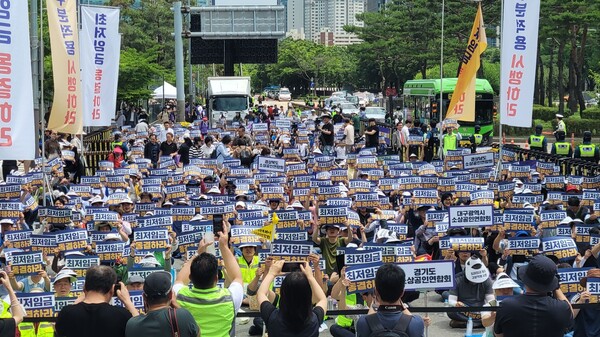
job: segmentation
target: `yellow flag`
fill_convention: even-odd
[[[278,224],[279,220],[279,219],[276,213],[273,213],[271,222],[275,225]]]
[[[480,55],[487,49],[487,41],[481,8],[481,4],[479,4],[477,12],[467,47],[461,61],[461,68],[455,88],[446,115],[446,119],[450,118],[462,121],[466,121],[475,122],[476,74],[480,66]]]
[[[271,223],[258,229],[252,231],[252,233],[264,239],[269,241],[273,241],[275,232],[275,223]]]
[[[81,95],[79,51],[77,11],[77,0],[47,0],[47,7],[49,31],[52,54],[52,62],[54,85],[54,97],[47,129],[63,133],[76,134],[83,134],[82,96]]]

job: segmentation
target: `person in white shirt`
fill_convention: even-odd
[[[214,142],[212,136],[206,136],[204,143],[200,148],[200,158],[209,158],[216,147],[215,148]]]
[[[343,143],[345,146],[346,154],[350,153],[351,152],[355,142],[354,135],[354,128],[353,123],[351,119],[345,119],[344,122],[344,134]]]

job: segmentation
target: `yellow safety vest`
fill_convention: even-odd
[[[34,323],[27,322],[23,322],[18,325],[19,332],[20,330],[21,337],[54,337],[54,327],[52,323],[48,322],[40,322],[36,333],[35,327]]]
[[[258,256],[254,256],[252,260],[250,265],[248,265],[244,257],[240,256],[238,259],[238,264],[240,268],[242,274],[243,284],[247,285],[253,280],[256,274],[256,270],[258,269],[260,260]]]
[[[229,290],[216,287],[207,289],[189,288],[185,287],[180,290],[177,296],[177,302],[181,307],[186,309],[191,313],[202,332],[202,336],[215,337],[234,337],[235,308],[232,296]]]
[[[475,134],[473,135],[475,140],[476,145],[480,145],[482,143],[483,135],[479,134]]]
[[[348,328],[352,326],[353,324],[353,320],[343,315],[338,315],[340,316],[337,316],[335,321],[337,325],[342,326],[340,327]],[[347,294],[346,297],[346,304],[349,305],[355,305],[356,303],[356,298],[357,294]]]
[[[556,154],[561,155],[565,155],[566,157],[569,153],[570,149],[570,144],[567,142],[561,141],[563,142],[557,142],[554,144],[555,148]]]
[[[543,148],[543,142],[545,138],[545,136],[530,135],[529,141],[531,148],[539,148],[539,149]]]
[[[445,154],[450,150],[456,150],[457,148],[457,138],[455,134],[446,134],[444,138],[443,137],[444,145],[443,143],[444,150],[444,154]]]
[[[579,146],[580,156],[583,158],[593,158],[595,153],[595,145],[591,144],[587,144],[587,145],[582,144],[580,145]]]

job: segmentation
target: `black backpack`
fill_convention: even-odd
[[[393,329],[386,329],[381,323],[379,319],[377,314],[372,314],[365,316],[366,321],[370,331],[369,337],[409,337],[408,332],[407,332],[412,316],[410,315],[402,314]]]
[[[212,152],[210,156],[210,159],[217,159],[218,157],[217,149],[215,148]]]

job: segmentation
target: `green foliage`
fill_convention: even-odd
[[[533,108],[533,118],[538,120],[547,121],[551,121],[556,118],[555,116],[558,112],[558,108],[556,107],[549,107],[538,105],[534,105]]]
[[[594,108],[588,108],[581,112],[581,118],[584,119],[593,119],[600,120],[600,108],[596,107],[592,107]]]
[[[152,62],[154,56],[152,52],[142,53],[132,48],[125,48],[121,53],[119,72],[118,95],[118,100],[131,101],[135,101],[149,98],[152,92],[149,86],[156,82],[156,78],[160,77],[162,81],[162,75],[166,73],[165,69]],[[166,78],[166,80],[171,80],[171,78]]]

